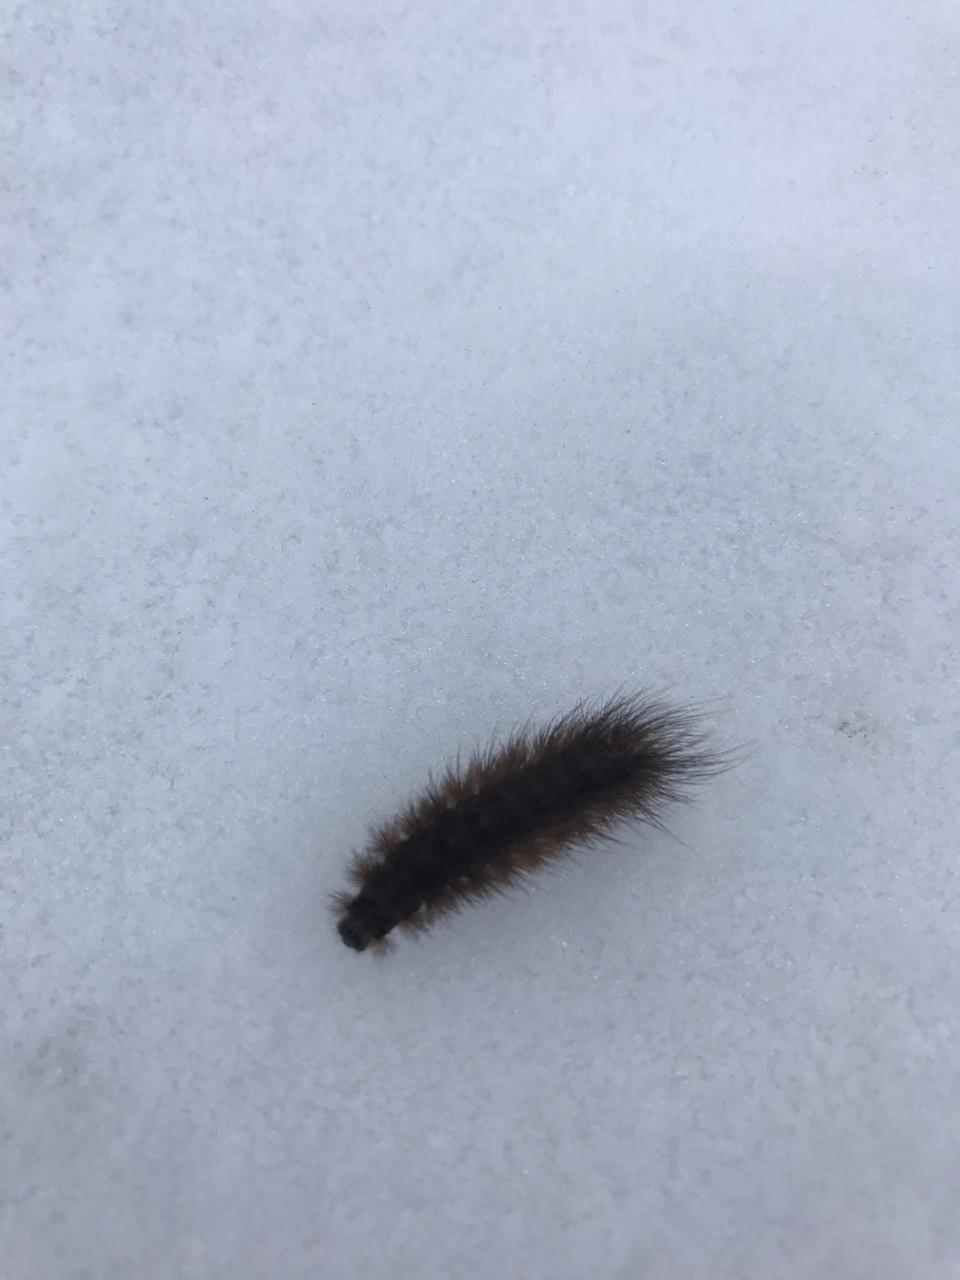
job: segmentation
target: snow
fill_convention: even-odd
[[[117,4],[13,6],[6,18],[0,421],[2,1052],[0,1059],[0,1273],[14,1280],[484,1280],[491,1276],[560,1280],[768,1280],[828,1276],[937,1280],[960,1275],[958,731],[960,16],[950,0],[666,6],[356,0]],[[748,759],[671,818],[671,834],[628,829],[621,845],[582,856],[515,899],[477,908],[379,962],[341,946],[326,908],[352,847],[457,749],[591,695],[642,685],[708,700],[719,741],[750,745]]]

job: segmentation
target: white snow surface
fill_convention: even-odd
[[[946,1280],[960,1276],[960,784],[960,73],[960,11],[953,0],[641,4],[634,0],[240,0],[68,3],[5,6],[1,210],[0,549],[2,734],[0,738],[0,1274],[8,1280]],[[620,845],[584,853],[513,898],[477,907],[380,961],[342,946],[327,908],[351,849],[455,751],[590,696],[642,685],[709,706],[717,738],[750,754],[657,831],[628,828]]]

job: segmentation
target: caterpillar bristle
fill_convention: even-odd
[[[459,761],[443,770],[395,818],[373,830],[366,849],[352,856],[347,875],[355,890],[333,895],[341,940],[354,950],[380,949],[395,928],[419,933],[468,904],[506,891],[574,846],[612,837],[615,826],[636,818],[662,828],[665,806],[688,798],[690,790],[733,764],[733,754],[712,749],[696,708],[678,709],[643,695],[618,696],[599,704],[583,703],[538,730],[525,725],[502,742],[478,750],[463,767]]]

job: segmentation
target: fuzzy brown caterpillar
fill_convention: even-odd
[[[465,767],[450,767],[391,821],[374,831],[368,849],[354,857],[349,875],[356,889],[335,896],[339,934],[346,945],[359,951],[381,943],[395,927],[419,930],[466,904],[502,890],[576,845],[608,834],[615,824],[630,818],[659,823],[665,804],[685,798],[690,787],[722,771],[729,759],[711,749],[695,714],[640,695],[615,698],[599,705],[584,704],[540,730],[521,729],[504,742],[475,755]]]

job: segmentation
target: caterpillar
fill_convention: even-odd
[[[644,694],[614,697],[599,704],[583,703],[539,730],[519,729],[504,742],[477,752],[463,768],[459,762],[430,783],[396,817],[375,829],[365,850],[353,856],[348,872],[353,889],[333,895],[339,938],[354,951],[381,946],[395,928],[420,931],[462,906],[508,888],[578,844],[608,836],[615,825],[627,819],[641,819],[660,826],[665,805],[687,798],[691,787],[721,772],[729,763],[728,754],[711,749],[696,710],[675,708]]]

